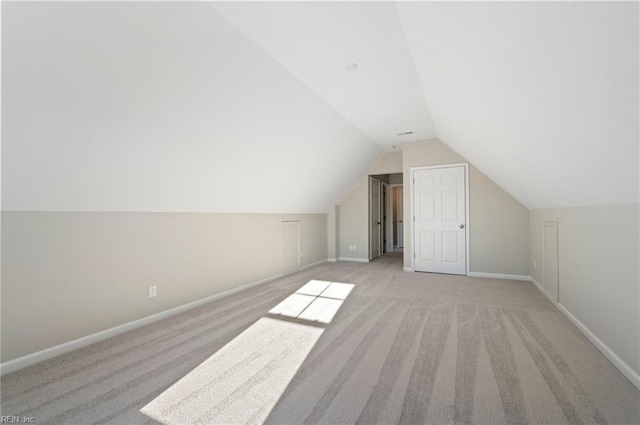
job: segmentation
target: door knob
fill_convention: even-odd
[[[464,224],[462,224],[458,226],[460,227],[458,228],[463,229],[465,227]]]

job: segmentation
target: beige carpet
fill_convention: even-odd
[[[531,283],[402,272],[400,255],[390,254],[370,264],[348,263],[327,264],[292,275],[3,377],[2,382],[2,415],[32,416],[37,424],[156,424],[173,425],[193,423],[348,424],[640,424],[640,394],[601,354]],[[316,292],[297,292],[310,280],[328,282]],[[353,284],[349,289],[329,282]]]

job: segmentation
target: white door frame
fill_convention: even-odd
[[[384,243],[385,238],[386,239],[386,243],[383,251],[386,253],[393,251],[393,247],[392,240],[389,239],[390,234],[392,239],[392,229],[391,225],[392,223],[391,219],[392,211],[391,205],[392,197],[392,192],[391,185],[388,183],[382,182],[383,192],[386,191],[386,198],[383,197],[384,201],[383,210],[383,218],[385,225],[386,231],[382,238]]]
[[[411,219],[409,220],[410,232],[410,242],[408,248],[410,249],[411,269],[406,271],[415,272],[415,252],[414,229],[414,199],[413,199],[415,172],[424,170],[450,168],[464,166],[465,176],[465,218],[466,222],[465,227],[465,237],[466,241],[465,245],[466,253],[465,275],[468,275],[470,271],[470,217],[469,213],[470,209],[469,200],[469,162],[459,163],[426,166],[410,167],[409,192],[409,215]],[[406,227],[407,221],[405,218],[404,224]],[[405,217],[408,215],[405,211]]]
[[[296,268],[292,268],[287,270],[284,263],[286,260],[285,256],[285,252],[284,239],[283,242],[283,273],[291,273],[301,269],[301,224],[300,220],[286,220],[281,222],[282,223],[283,233],[284,235],[284,228],[287,226],[296,226],[297,240],[297,264]]]
[[[378,225],[379,229],[378,232],[378,252],[374,253],[372,241],[374,236],[372,230],[372,221],[371,219],[373,207],[371,194],[373,185],[375,184],[379,185],[378,202],[377,207],[380,223],[382,223],[383,217],[383,212],[381,207],[382,201],[382,181],[369,175],[368,200],[369,205],[368,216],[368,225],[369,229],[368,231],[369,259],[370,261],[381,256],[382,254],[382,249],[383,237],[381,229],[382,229],[382,224]]]
[[[393,213],[393,204],[395,193],[395,188],[402,187],[405,185],[403,184],[391,184],[390,187],[391,195],[392,193],[391,200],[392,202],[390,210],[391,223],[391,227],[390,232],[391,236],[390,241],[391,247],[390,251],[394,251],[393,250],[395,246],[393,243],[393,225],[396,219],[396,218]],[[404,224],[404,217],[402,217],[403,222]]]

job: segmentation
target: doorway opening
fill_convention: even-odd
[[[369,260],[374,260],[389,252],[401,252],[403,247],[403,223],[402,190],[403,176],[401,173],[369,175]]]

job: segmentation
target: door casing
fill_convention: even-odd
[[[372,260],[381,256],[383,251],[382,246],[383,241],[382,228],[383,215],[382,200],[382,182],[374,177],[369,176],[369,249],[369,260]],[[373,193],[374,191],[374,187],[377,188],[377,203],[374,199]],[[374,226],[374,220],[376,224]]]
[[[545,290],[551,298],[554,303],[559,303],[559,255],[558,220],[545,220],[543,226],[543,285]]]
[[[300,270],[301,266],[301,236],[300,234],[301,230],[300,221],[296,220],[292,221],[282,221],[282,237],[283,273],[289,273],[295,271]]]

